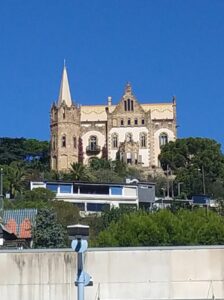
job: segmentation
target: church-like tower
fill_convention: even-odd
[[[60,90],[58,99],[57,103],[53,103],[50,115],[51,119],[50,123],[51,137],[51,169],[57,171],[66,171],[70,168],[71,164],[78,161],[78,145],[80,133],[80,108],[75,105],[72,100],[69,85],[66,67],[64,65],[61,82]]]

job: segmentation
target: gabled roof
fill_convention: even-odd
[[[31,227],[35,224],[35,220],[37,213],[37,209],[19,209],[17,210],[5,210],[3,214],[3,225],[4,223],[6,229],[12,233],[13,233],[19,238],[31,238]]]

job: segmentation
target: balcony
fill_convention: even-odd
[[[95,155],[99,154],[101,150],[100,146],[96,145],[90,145],[86,147],[86,154],[89,155]]]

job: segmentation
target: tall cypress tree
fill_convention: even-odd
[[[83,155],[84,157],[83,150],[83,144],[82,139],[83,138],[79,137],[78,148],[78,161],[79,163],[83,163]]]

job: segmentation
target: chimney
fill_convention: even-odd
[[[108,106],[111,106],[112,104],[112,97],[110,96],[108,96]]]

